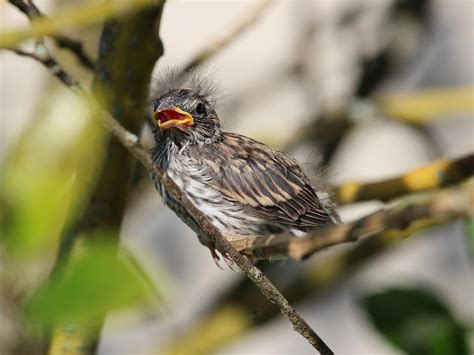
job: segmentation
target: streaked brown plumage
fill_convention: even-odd
[[[296,235],[301,234],[312,227],[330,222],[337,222],[339,217],[327,195],[314,190],[298,163],[287,155],[245,136],[222,131],[211,94],[200,82],[184,80],[175,87],[167,87],[154,101],[154,115],[157,126],[154,132],[156,144],[153,150],[154,161],[166,172],[224,235],[265,235],[288,230]],[[199,228],[193,218],[164,190],[159,181],[154,181],[165,203],[194,230],[199,234]],[[200,235],[200,240],[212,250],[212,246]]]
[[[222,139],[214,144],[212,149],[206,149],[202,163],[208,166],[214,188],[218,189],[226,199],[242,206],[248,214],[256,215],[268,221],[272,221],[281,228],[293,228],[304,231],[311,227],[325,223],[331,218],[321,205],[314,191],[297,162],[286,155],[252,139],[238,134],[223,132]]]

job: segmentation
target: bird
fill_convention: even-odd
[[[170,78],[162,77],[151,94],[152,107],[154,146],[151,151],[153,162],[169,176],[186,195],[196,207],[200,209],[223,236],[227,238],[252,235],[263,236],[288,231],[297,238],[312,228],[329,223],[340,223],[340,218],[333,202],[325,191],[314,188],[298,162],[288,155],[249,137],[223,130],[216,108],[216,95],[213,83],[198,75],[178,76],[172,74]],[[213,258],[219,267],[219,259],[214,245],[202,232],[197,222],[185,208],[169,194],[159,180],[152,175],[154,185],[161,195],[164,204],[177,214],[198,235],[199,241],[210,249]],[[225,255],[226,262],[231,261]]]

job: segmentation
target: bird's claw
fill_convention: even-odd
[[[235,272],[241,271],[240,270],[240,269],[228,255],[222,255],[222,258],[229,269]],[[209,247],[212,257],[217,267],[218,267],[222,270],[224,269],[221,265],[221,258],[217,252],[216,249]]]
[[[211,253],[213,259],[217,267],[222,270],[224,269],[220,264],[221,259],[217,253],[218,252],[214,249],[209,247],[209,249]]]
[[[225,255],[223,256],[224,260],[229,268],[231,270],[235,272],[239,272],[240,270],[240,269],[235,263],[228,255]]]
[[[239,272],[241,270],[240,269],[235,263],[232,259],[227,253],[223,254],[217,251],[216,246],[215,248],[215,243],[209,240],[210,239],[203,238],[198,235],[198,238],[203,245],[207,247],[210,251],[212,257],[217,267],[223,270],[225,268],[221,266],[221,261],[223,258],[225,263],[229,269],[235,272]]]

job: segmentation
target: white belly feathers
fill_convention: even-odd
[[[180,154],[176,157],[170,159],[167,172],[170,177],[187,195],[198,208],[208,217],[215,227],[217,227],[221,233],[226,233],[251,234],[258,234],[262,221],[261,219],[249,216],[240,206],[223,198],[219,191],[211,187],[209,174],[207,172],[208,167],[198,165],[194,162],[192,162],[185,156]]]

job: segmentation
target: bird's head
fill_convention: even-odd
[[[220,123],[214,105],[214,101],[210,93],[202,89],[202,85],[194,85],[184,82],[182,87],[174,88],[170,88],[153,100],[153,120],[157,128],[155,132],[166,139],[170,139],[179,145],[190,144],[205,144],[215,142],[221,136]]]

